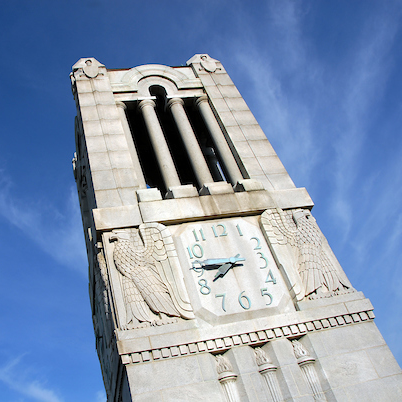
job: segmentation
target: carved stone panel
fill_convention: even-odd
[[[310,211],[306,209],[296,209],[284,210],[277,208],[266,210],[261,217],[261,225],[270,248],[283,274],[294,299],[299,301],[305,298],[312,299],[333,296],[354,291],[351,285],[318,226]]]
[[[182,267],[184,279],[190,294],[193,308],[198,318],[213,324],[222,324],[255,317],[263,317],[276,315],[281,313],[294,311],[294,305],[284,282],[259,226],[259,215],[250,217],[218,219],[180,224],[171,228]]]
[[[108,264],[110,270],[111,286],[114,299],[118,325],[120,329],[131,329],[172,323],[181,318],[190,320],[194,317],[187,293],[183,283],[179,262],[170,233],[166,227],[157,223],[147,223],[139,226],[139,228],[117,229],[103,235]]]

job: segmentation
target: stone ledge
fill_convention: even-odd
[[[258,214],[262,213],[265,209],[279,207],[283,209],[296,208],[310,208],[314,205],[305,188],[274,191],[258,190],[224,194],[217,194],[188,198],[159,200],[147,202],[140,202],[139,207],[144,222],[177,223],[181,221],[196,220],[212,217],[226,217],[244,215]]]
[[[142,223],[141,215],[139,210],[138,205],[131,205],[127,206],[121,206],[117,207],[103,208],[93,209],[92,211],[96,230],[99,231],[110,230],[115,228],[119,228],[136,226]]]
[[[121,344],[122,340],[118,342],[118,348],[123,364],[132,364],[143,363],[151,361],[162,360],[169,358],[180,357],[191,354],[221,352],[237,346],[262,344],[280,338],[287,338],[292,339],[302,336],[307,333],[345,325],[350,325],[374,319],[374,313],[370,310],[352,314],[348,314],[308,321],[290,324],[285,326],[269,328],[215,338],[163,347],[144,350],[137,350],[132,353],[127,353],[121,349],[125,349]]]
[[[304,311],[306,312],[313,309],[317,310],[323,308],[331,308],[340,304],[343,304],[345,309],[345,313],[352,313],[362,311],[373,310],[373,307],[369,299],[365,298],[363,292],[351,289],[349,292],[329,297],[324,297],[316,299],[310,300],[303,299],[302,301],[297,302],[297,307],[299,311]]]
[[[205,326],[203,320],[179,320],[176,324],[164,326],[164,329],[150,326],[146,328],[135,330],[118,330],[116,333],[119,343],[120,354],[124,354],[138,352],[143,350],[169,347],[173,345],[184,344],[192,342],[194,338],[201,339],[212,339],[261,330],[284,327],[294,324],[319,321],[331,317],[350,316],[352,321],[352,314],[358,314],[363,311],[372,311],[372,306],[367,298],[368,303],[364,309],[351,311],[347,309],[344,301],[340,300],[340,303],[323,306],[311,310],[301,311],[290,311],[282,314],[268,315],[250,320],[227,323],[217,327]],[[353,294],[355,300],[366,299],[360,291]],[[342,300],[342,296],[337,296],[332,299],[340,297]]]
[[[301,188],[297,188],[282,190],[269,191],[270,195],[279,207],[283,209],[298,208],[306,208],[310,209],[315,205],[311,198],[306,189],[303,187]]]
[[[137,198],[139,202],[146,202],[153,201],[162,200],[162,196],[160,191],[156,188],[149,188],[145,189],[140,189],[136,191],[137,195]]]
[[[168,199],[186,198],[197,197],[198,195],[197,189],[192,185],[188,184],[190,185],[185,185],[170,187],[167,192],[166,197]]]
[[[249,192],[226,194],[218,194],[187,198],[173,199],[167,199],[158,201],[144,202],[140,202],[139,206],[143,222],[178,223],[183,221],[203,219],[216,216],[223,217],[235,216],[243,214],[255,214],[262,213],[265,209],[275,207],[275,204],[267,191],[255,191]]]
[[[314,205],[305,188],[297,188],[295,189],[270,191],[264,190],[245,191],[234,193],[207,195],[162,200],[159,191],[154,189],[137,190],[137,196],[140,201],[139,204],[115,207],[94,209],[93,213],[96,230],[102,231],[117,228],[136,226],[144,222],[177,223],[182,221],[206,219],[216,217],[226,217],[257,214],[261,214],[266,209],[279,207],[283,209],[296,208],[310,208]]]
[[[234,188],[235,193],[236,192],[251,191],[255,191],[264,190],[264,186],[263,185],[260,181],[251,179],[245,179],[238,181]]]
[[[232,194],[234,191],[230,183],[224,182],[214,182],[212,183],[205,183],[199,192],[201,196],[206,195],[213,195],[228,194]]]

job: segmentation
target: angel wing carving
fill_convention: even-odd
[[[151,325],[161,325],[176,322],[171,317],[193,318],[192,309],[184,294],[180,294],[180,287],[177,281],[177,271],[175,277],[174,266],[178,260],[175,251],[173,241],[166,228],[162,225],[154,223],[140,225],[139,229],[130,229],[114,230],[109,241],[116,241],[113,253],[115,266],[122,276],[122,285],[123,295],[126,307],[126,328],[133,328]]]
[[[297,209],[285,211],[279,208],[275,209],[267,210],[261,215],[261,222],[269,242],[274,253],[278,254],[277,245],[291,245],[295,253],[297,262],[297,271],[303,285],[303,296],[298,298],[300,301],[304,296],[311,299],[315,298],[332,296],[344,292],[350,291],[352,288],[349,282],[345,276],[333,263],[324,245],[325,239],[309,210],[305,209]]]

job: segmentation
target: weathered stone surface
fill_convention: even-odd
[[[401,371],[374,323],[373,307],[368,299],[352,288],[310,212],[313,203],[305,188],[296,188],[273,148],[221,63],[206,54],[197,54],[181,67],[149,65],[119,70],[109,70],[93,58],[82,58],[73,66],[72,83],[80,119],[76,123],[77,152],[74,163],[90,266],[90,293],[98,351],[109,401],[189,401],[286,400],[303,401],[320,400],[379,401],[402,399]],[[172,127],[163,126],[168,119],[175,126],[177,138],[172,140]],[[262,364],[256,357],[258,353],[267,357]],[[144,145],[140,140],[146,137],[150,141]]]

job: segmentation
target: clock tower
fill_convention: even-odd
[[[305,188],[296,188],[268,140],[220,62],[205,54],[197,54],[181,67],[146,65],[128,69],[108,69],[94,58],[82,58],[74,65],[71,80],[77,111],[75,127],[76,149],[73,165],[78,190],[89,263],[89,290],[96,341],[108,401],[338,401],[380,401],[402,399],[402,375],[399,367],[375,325],[372,304],[348,280],[311,213],[313,203]]]

